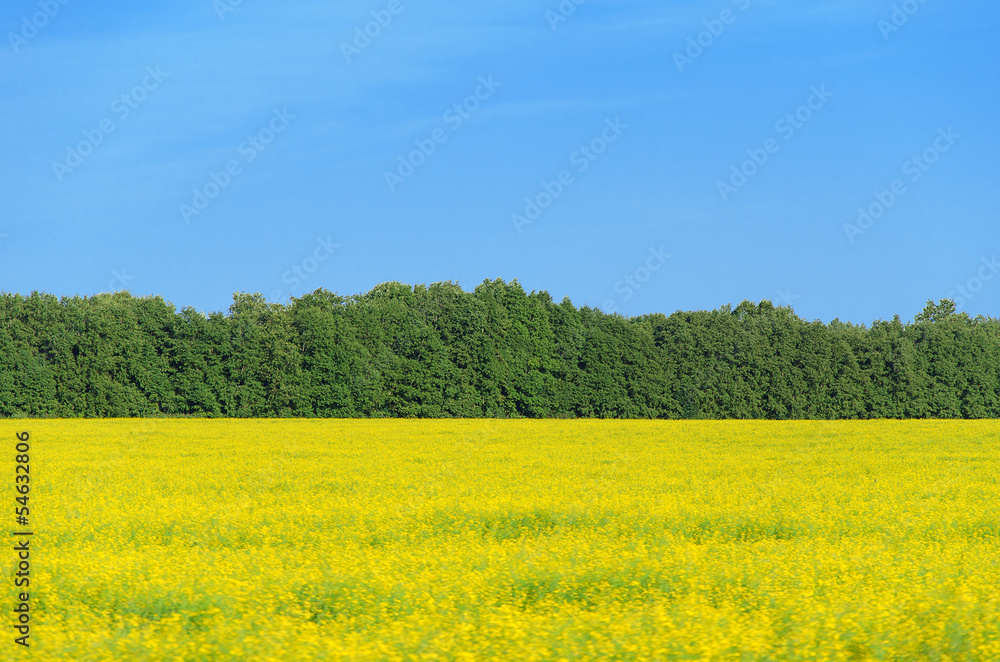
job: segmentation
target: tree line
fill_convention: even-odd
[[[451,282],[412,286],[396,282],[380,284],[365,294],[344,296],[321,289],[285,304],[268,304],[261,294],[237,293],[227,313],[203,314],[188,306],[179,311],[160,297],[134,297],[127,292],[70,298],[41,293],[0,295],[0,417],[458,417],[724,419],[994,418],[1000,415],[1000,320],[956,313],[952,300],[931,301],[912,323],[878,320],[870,326],[802,320],[790,308],[746,301],[714,310],[625,317],[554,300],[545,291],[528,293],[517,283],[496,279],[467,292]]]

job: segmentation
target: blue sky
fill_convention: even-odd
[[[912,319],[929,298],[955,297],[968,313],[1000,316],[998,168],[1000,85],[1000,5],[990,1],[817,0],[809,3],[724,0],[451,3],[405,0],[352,2],[221,0],[84,3],[78,0],[8,1],[0,14],[0,150],[0,291],[80,296],[124,289],[206,311],[226,311],[235,291],[258,292],[282,304],[319,287],[354,295],[388,280],[427,284],[451,279],[468,291],[487,278],[517,279],[524,288],[625,315],[705,309],[749,299],[791,306],[806,320]]]

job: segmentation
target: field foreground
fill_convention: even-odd
[[[31,652],[18,650],[6,617],[0,658],[44,660],[730,660],[734,661],[859,660],[1000,660],[1000,424],[993,422],[792,422],[232,420],[4,421],[4,475],[13,476],[14,432],[31,432],[32,624]],[[2,553],[5,605],[13,599],[14,552]]]

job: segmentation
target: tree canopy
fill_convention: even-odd
[[[992,418],[1000,415],[1000,320],[956,313],[954,301],[929,302],[912,323],[878,320],[868,328],[834,320],[829,325],[801,320],[790,308],[746,301],[714,310],[624,317],[553,300],[546,292],[525,292],[519,283],[496,279],[467,292],[451,282],[412,286],[386,282],[361,295],[343,296],[321,289],[281,305],[267,303],[261,294],[236,293],[227,313],[203,314],[189,307],[179,311],[160,297],[136,298],[125,292],[59,299],[49,294],[0,294],[0,417],[525,417],[806,419],[927,418]]]

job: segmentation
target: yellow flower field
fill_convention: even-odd
[[[31,432],[32,627],[30,651],[15,645],[7,607],[1,659],[89,660],[720,660],[735,661],[858,660],[1000,660],[1000,426],[995,422],[796,422],[228,420],[121,420],[113,421],[4,421],[5,532],[18,530],[13,518],[15,432]],[[15,553],[5,544],[3,604],[12,604]]]

